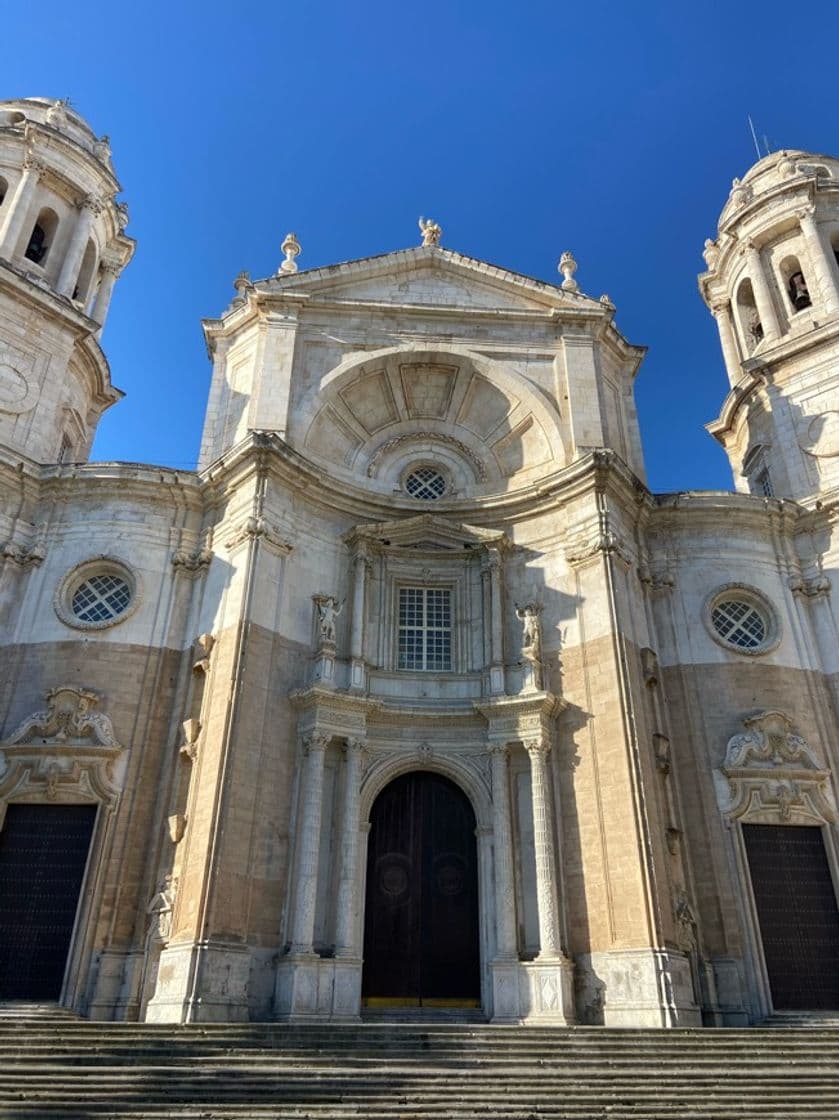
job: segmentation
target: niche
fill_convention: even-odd
[[[781,263],[780,270],[787,296],[794,312],[803,310],[810,306],[812,302],[807,282],[800,265],[798,258],[789,255]]]
[[[736,301],[738,320],[742,337],[747,351],[751,353],[759,343],[763,340],[764,332],[757,309],[751,281],[747,278],[742,280],[737,290]]]
[[[44,267],[58,227],[58,217],[54,211],[44,207],[41,211],[30,235],[26,250],[24,254],[25,258]]]

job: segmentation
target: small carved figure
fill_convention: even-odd
[[[343,608],[343,602],[339,604],[336,598],[332,596],[317,596],[316,601],[318,613],[318,635],[320,643],[335,643],[336,637],[336,620]]]
[[[523,626],[522,644],[523,650],[531,657],[539,659],[541,652],[541,639],[540,622],[541,606],[531,602],[520,606],[516,605],[516,614]]]
[[[418,223],[422,236],[422,247],[439,246],[442,234],[442,228],[432,219],[426,219],[421,216]]]
[[[94,153],[101,162],[108,164],[111,159],[111,153],[110,138],[106,133],[94,143]]]
[[[162,941],[167,941],[171,933],[172,913],[175,891],[175,884],[171,875],[167,874],[158,884],[146,911],[150,917],[150,927],[149,932],[152,938]]]

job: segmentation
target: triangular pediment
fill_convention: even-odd
[[[395,521],[361,524],[348,535],[348,543],[363,541],[377,547],[391,547],[435,551],[461,551],[465,548],[478,549],[492,545],[499,546],[505,543],[506,539],[503,533],[453,521],[435,514],[428,513]]]
[[[556,307],[580,307],[581,303],[599,305],[580,293],[569,293],[553,285],[441,248],[418,248],[307,271],[262,282],[273,290],[305,293],[313,298],[363,303],[484,310],[543,311]]]

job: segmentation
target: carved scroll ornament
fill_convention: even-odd
[[[814,750],[794,729],[793,721],[782,711],[767,710],[745,720],[746,731],[732,737],[727,744],[726,756],[721,772],[728,782],[729,804],[723,807],[729,816],[767,823],[785,823],[816,824],[834,820],[836,816],[829,769],[822,768]]]
[[[0,802],[14,799],[60,801],[96,800],[110,804],[114,803],[118,792],[113,783],[115,761],[124,749],[115,737],[111,720],[103,713],[95,711],[100,699],[96,693],[74,686],[60,686],[46,692],[47,707],[28,716],[0,746]]]

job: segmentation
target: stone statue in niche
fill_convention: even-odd
[[[522,606],[516,605],[516,614],[523,626],[522,645],[522,650],[525,655],[540,658],[541,654],[541,639],[540,616],[542,608],[537,604],[530,602]]]
[[[343,602],[339,603],[335,596],[323,595],[313,596],[317,611],[317,640],[319,648],[325,645],[334,646],[336,641],[336,620],[343,608]]]
[[[527,667],[523,684],[525,691],[539,690],[543,687],[542,678],[542,647],[540,617],[542,606],[531,601],[521,606],[515,604],[516,615],[522,624],[522,659]]]

